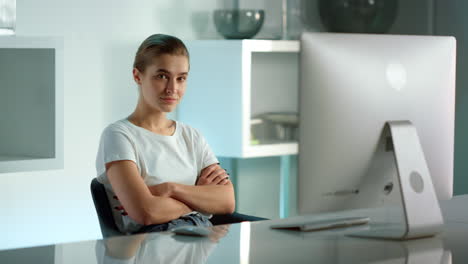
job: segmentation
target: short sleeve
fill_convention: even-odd
[[[202,169],[208,166],[219,162],[211,148],[205,138],[197,131],[199,146],[200,146],[201,160],[201,169]]]
[[[134,144],[129,135],[122,130],[114,128],[111,126],[106,128],[103,132],[101,136],[98,152],[96,160],[96,165],[97,175],[100,176],[105,173],[105,165],[110,162],[114,161],[125,160],[130,160],[136,162],[136,153],[135,149]]]

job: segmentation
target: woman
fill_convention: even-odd
[[[112,208],[115,221],[120,231],[127,234],[152,231],[164,231],[179,225],[192,225],[211,226],[209,219],[212,214],[226,214],[234,212],[235,204],[233,186],[225,170],[220,167],[217,159],[201,134],[195,129],[184,124],[167,118],[166,114],[174,110],[184,95],[189,69],[189,54],[183,42],[176,37],[160,34],[156,34],[147,38],[140,46],[135,57],[133,72],[133,77],[139,91],[139,97],[135,111],[129,116],[110,125],[103,131],[96,161],[98,180],[105,185]]]

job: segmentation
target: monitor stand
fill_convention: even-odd
[[[368,230],[351,235],[353,236],[401,240],[413,239],[432,236],[440,232],[443,226],[443,219],[440,208],[433,185],[416,129],[410,121],[388,121],[384,128],[381,140],[387,140],[387,150],[393,150],[394,158],[400,190],[402,205],[404,214],[404,227],[395,229],[388,227],[373,227],[372,224]]]

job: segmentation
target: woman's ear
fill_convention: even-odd
[[[132,72],[134,81],[139,85],[141,85],[141,75],[140,71],[136,68],[134,68]]]

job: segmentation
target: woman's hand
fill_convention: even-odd
[[[175,185],[175,183],[167,182],[147,187],[150,189],[151,194],[155,196],[166,197],[171,197],[174,191]]]
[[[229,174],[226,172],[227,171],[218,165],[220,164],[212,164],[202,170],[198,179],[197,180],[196,185],[225,185],[229,183],[230,182],[229,178]]]

